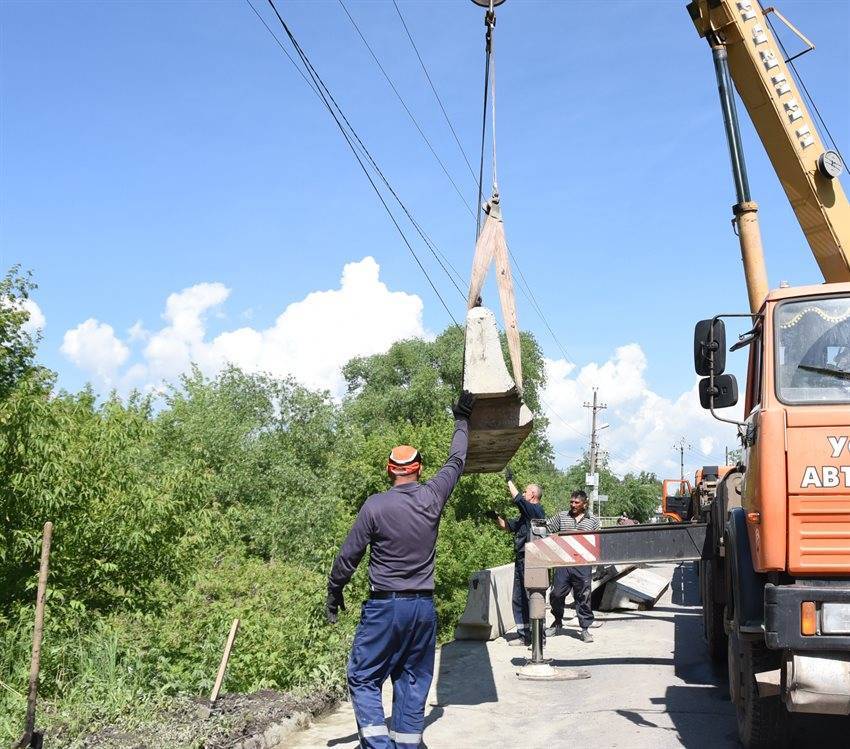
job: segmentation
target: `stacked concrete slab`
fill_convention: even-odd
[[[646,569],[640,568],[631,571],[619,578],[608,583],[603,594],[600,609],[606,611],[621,609],[647,609],[655,605],[669,585],[669,580]]]

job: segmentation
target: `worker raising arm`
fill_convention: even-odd
[[[531,639],[528,596],[524,583],[525,544],[528,540],[531,519],[545,519],[545,513],[541,504],[542,488],[537,484],[529,484],[521,494],[513,480],[514,476],[512,470],[508,467],[505,474],[508,490],[520,513],[518,517],[506,519],[496,513],[492,513],[492,517],[500,528],[514,534],[515,563],[512,607],[518,633],[525,644],[531,644]]]
[[[424,706],[433,676],[437,622],[433,599],[435,550],[441,513],[464,468],[468,443],[468,422],[475,396],[464,390],[454,408],[455,426],[447,462],[429,482],[419,483],[422,461],[418,449],[400,445],[391,451],[386,468],[393,487],[366,499],[333,565],[328,582],[327,613],[329,622],[336,623],[338,608],[344,609],[343,591],[369,545],[371,550],[369,565],[370,595],[362,608],[361,619],[356,632],[347,671],[349,691],[357,723],[361,747],[371,749],[419,747],[424,723]],[[382,683],[393,673],[394,703],[391,731],[386,728],[381,698]]]

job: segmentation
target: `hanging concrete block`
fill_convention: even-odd
[[[497,472],[503,470],[533,428],[533,414],[522,401],[516,386],[507,369],[502,352],[494,313],[485,307],[474,307],[467,313],[463,387],[477,397],[469,423],[469,446],[464,473]]]

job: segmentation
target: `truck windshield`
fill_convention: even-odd
[[[778,306],[776,313],[776,371],[777,395],[784,403],[850,403],[850,299],[843,297],[786,302]]]

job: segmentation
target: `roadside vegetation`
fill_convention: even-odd
[[[20,736],[24,712],[41,529],[47,519],[55,523],[40,682],[39,726],[50,728],[60,746],[111,723],[130,728],[150,718],[176,696],[209,694],[231,619],[240,617],[242,625],[227,676],[225,691],[249,693],[264,689],[342,695],[347,651],[366,589],[365,560],[346,593],[348,609],[335,628],[324,624],[325,578],[341,541],[366,496],[386,488],[385,458],[394,443],[411,443],[421,448],[427,479],[444,461],[453,425],[448,407],[460,388],[463,332],[453,326],[432,341],[412,340],[396,343],[386,354],[350,361],[343,371],[349,390],[341,402],[295,383],[229,368],[210,378],[195,369],[160,396],[100,394],[89,388],[75,394],[56,389],[56,375],[37,363],[37,338],[27,333],[24,302],[34,287],[29,277],[12,268],[0,285],[0,656],[0,745]],[[501,475],[463,477],[447,508],[438,541],[436,586],[441,640],[449,638],[465,603],[468,576],[475,570],[512,561],[510,538],[484,519],[486,509],[512,512]],[[584,483],[585,464],[557,471],[544,417],[538,415],[534,431],[512,463],[518,482],[535,481],[544,487],[544,506],[551,513],[566,506],[569,490]],[[602,488],[610,495],[608,515],[625,511],[642,521],[654,511],[660,490],[654,475],[618,477],[605,471]],[[538,413],[543,371],[540,349],[530,335],[522,336],[527,402]]]

